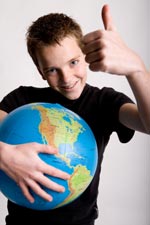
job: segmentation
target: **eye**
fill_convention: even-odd
[[[50,68],[46,70],[45,73],[49,75],[54,74],[58,73],[57,72],[57,69],[55,68]]]
[[[71,65],[77,65],[79,61],[77,60],[72,60],[71,63]]]

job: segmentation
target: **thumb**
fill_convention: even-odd
[[[111,15],[109,6],[108,5],[104,5],[102,9],[102,18],[105,29],[106,30],[112,31],[116,31],[117,30],[113,21],[113,19]]]

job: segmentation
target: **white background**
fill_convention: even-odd
[[[63,12],[74,18],[80,23],[84,33],[90,32],[96,29],[103,29],[101,17],[101,9],[105,1],[91,0],[78,0],[74,1],[68,0],[57,0],[53,1],[47,0],[25,0],[0,0],[0,99],[9,92],[20,85],[42,86],[46,85],[39,75],[26,50],[25,35],[27,29],[30,24],[39,17],[50,12]],[[96,225],[150,225],[150,216],[149,212],[150,204],[150,178],[149,174],[150,152],[150,137],[146,135],[137,132],[129,144],[120,144],[115,134],[112,135],[110,142],[106,150],[102,168],[101,180],[100,184],[98,204],[100,213],[99,218],[96,222]],[[124,1],[118,0],[109,0],[106,2],[110,5],[113,17],[119,32],[129,47],[135,50],[142,58],[148,68],[150,67],[150,45],[148,41],[150,38],[149,30],[150,30],[149,18],[150,10],[150,0],[128,0]],[[100,87],[105,86],[111,86],[117,90],[123,92],[135,100],[126,80],[124,77],[113,76],[101,73],[93,73],[89,71],[88,80],[89,83]],[[0,225],[4,225],[7,212],[6,205],[6,198],[0,193]]]

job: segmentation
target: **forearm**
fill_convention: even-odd
[[[130,75],[127,76],[127,79],[130,85],[135,97],[137,104],[139,115],[142,122],[144,126],[147,133],[150,133],[150,74],[146,69],[144,66],[141,69],[136,71]]]

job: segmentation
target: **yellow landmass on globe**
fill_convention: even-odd
[[[39,125],[39,131],[41,134],[43,139],[43,143],[46,143],[53,147],[58,148],[60,144],[70,144],[73,149],[73,144],[77,141],[78,135],[84,131],[84,130],[83,126],[70,115],[69,116],[69,120],[64,119],[67,115],[68,114],[64,111],[53,108],[50,109],[40,105],[36,105],[31,108],[39,111],[41,119],[41,121]],[[60,154],[59,152],[56,156],[60,158],[68,164],[69,167],[70,163],[70,159],[67,156],[67,154],[64,148],[64,152]]]
[[[66,199],[60,204],[56,206],[56,208],[64,205],[67,204],[78,197],[80,193],[81,194],[86,189],[88,185],[91,181],[93,177],[93,176],[90,175],[90,171],[88,170],[86,166],[80,165],[79,165],[74,168],[74,172],[68,182],[68,185],[70,193]]]

